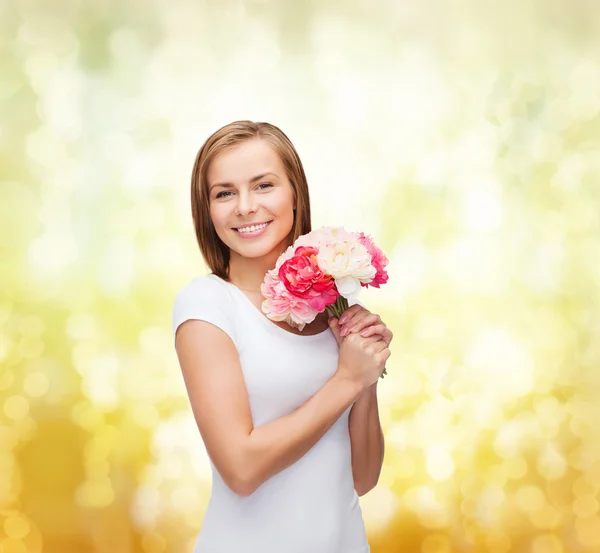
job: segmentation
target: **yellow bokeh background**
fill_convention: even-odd
[[[191,553],[210,495],[210,466],[188,403],[172,341],[170,317],[174,295],[193,277],[207,272],[195,242],[189,202],[189,179],[195,153],[211,131],[238,118],[273,122],[288,134],[302,156],[310,186],[314,227],[333,224],[370,233],[388,255],[390,280],[381,290],[367,289],[361,298],[370,310],[379,313],[395,334],[387,377],[379,383],[379,406],[386,439],[385,461],[378,487],[360,499],[373,553],[599,553],[600,543],[600,4],[592,0],[318,1],[176,0],[169,2],[59,0],[55,2],[0,1],[0,553]]]

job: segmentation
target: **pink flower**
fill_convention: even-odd
[[[267,272],[265,279],[261,286],[261,291],[265,299],[262,304],[261,308],[268,318],[275,321],[286,321],[290,326],[297,327],[301,332],[304,326],[314,320],[319,311],[312,308],[306,300],[295,296],[290,293],[279,278],[275,269]]]
[[[373,242],[370,236],[366,235],[361,231],[358,236],[358,241],[365,246],[371,256],[372,264],[376,268],[376,273],[373,279],[370,283],[365,283],[361,282],[361,286],[371,286],[379,288],[381,284],[387,283],[389,277],[385,267],[388,265],[389,261],[385,254]]]
[[[298,246],[295,251],[295,255],[283,263],[279,269],[278,274],[279,278],[291,295],[306,300],[309,306],[319,312],[323,311],[326,306],[334,303],[339,295],[334,280],[331,275],[326,274],[320,269],[317,257],[319,249],[308,246]]]
[[[275,269],[277,273],[283,263],[294,256],[295,249],[298,247],[298,244],[292,244],[279,256],[276,262]]]
[[[375,246],[370,236],[360,233],[347,231],[342,227],[322,227],[300,237],[279,256],[273,269],[269,270],[261,287],[265,299],[262,304],[262,310],[271,320],[282,321],[302,331],[304,327],[314,321],[317,315],[325,310],[338,317],[348,306],[348,299],[355,299],[362,286],[371,286],[378,287],[388,281],[388,275],[385,269],[389,261],[381,250]]]
[[[310,232],[297,238],[293,247],[304,246],[308,246],[320,248],[329,243],[343,241],[354,243],[357,241],[358,233],[347,231],[342,227],[326,227],[324,226]]]

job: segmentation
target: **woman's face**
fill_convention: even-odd
[[[251,139],[219,153],[210,163],[207,174],[211,218],[218,236],[231,251],[245,257],[253,258],[267,255],[276,248],[282,252],[288,244],[282,244],[287,238],[292,229],[294,218],[294,191],[279,157],[267,141],[259,139]],[[264,229],[264,223],[268,223]]]

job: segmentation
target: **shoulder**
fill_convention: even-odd
[[[192,279],[175,294],[175,304],[188,300],[205,300],[210,302],[221,301],[230,302],[231,297],[225,283],[218,277],[209,273],[208,275],[197,276]]]
[[[189,319],[196,319],[210,322],[221,328],[233,337],[235,336],[235,318],[233,300],[227,285],[214,275],[210,274],[193,278],[175,294],[172,312],[172,329],[175,336],[178,326]]]

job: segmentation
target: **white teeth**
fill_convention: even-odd
[[[258,230],[262,229],[266,227],[268,223],[263,224],[255,226],[246,227],[238,229],[236,230],[240,233],[243,233],[254,232]]]

